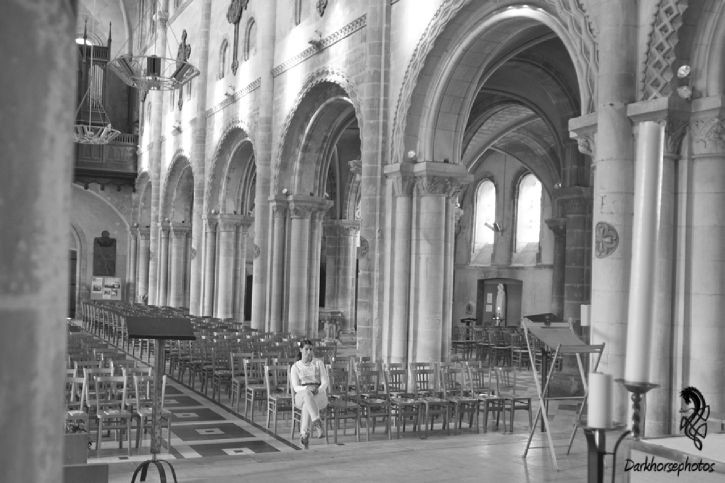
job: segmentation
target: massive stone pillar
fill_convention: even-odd
[[[160,217],[161,177],[163,129],[163,109],[165,96],[163,91],[153,89],[150,93],[152,105],[151,123],[152,137],[151,146],[149,152],[149,167],[151,186],[150,241],[148,299],[149,305],[162,305],[158,299],[158,289],[160,238],[161,221]],[[161,0],[158,5],[158,10],[155,15],[157,37],[156,41],[160,52],[165,52],[167,44],[168,0]]]
[[[160,232],[159,255],[158,291],[157,301],[156,305],[163,306],[168,305],[168,280],[169,258],[169,233],[170,227],[167,221],[161,224]]]
[[[192,128],[192,141],[190,153],[190,161],[193,167],[194,179],[194,192],[191,223],[192,227],[189,251],[189,280],[187,288],[189,295],[184,299],[188,301],[190,315],[202,315],[202,272],[203,220],[205,192],[206,170],[205,153],[206,149],[207,119],[206,111],[207,105],[207,75],[201,75],[193,81],[195,94],[196,114],[191,122]],[[198,67],[201,73],[208,73],[209,56],[209,42],[211,19],[211,0],[202,0],[199,27],[199,47]]]
[[[136,284],[137,288],[137,296],[136,301],[139,303],[148,303],[149,263],[150,235],[150,229],[147,227],[138,227],[138,254],[137,259],[138,263],[137,267],[137,280]]]
[[[241,215],[220,214],[218,220],[217,230],[218,242],[218,283],[216,289],[216,306],[214,312],[215,317],[224,319],[231,318],[233,314],[235,293],[234,295],[234,275],[236,270],[237,248],[238,243],[236,239],[238,226],[241,224]]]
[[[275,60],[276,12],[277,1],[261,2],[255,6],[259,28],[257,50],[257,59],[261,80],[259,91],[259,111],[255,147],[256,176],[253,239],[254,248],[251,314],[251,326],[263,331],[269,322],[268,314],[270,310],[268,306],[269,298],[269,272],[272,242],[269,238],[270,234],[270,211],[271,181],[273,117],[274,113],[274,80],[272,74]]]
[[[593,209],[592,220],[594,236],[594,255],[592,261],[591,314],[591,343],[606,343],[599,370],[610,374],[615,378],[622,378],[624,374],[626,339],[633,190],[633,165],[634,151],[632,125],[626,114],[626,105],[633,101],[636,85],[636,52],[628,47],[636,43],[637,22],[636,5],[628,0],[608,0],[601,2],[598,43],[599,47],[599,67],[596,114],[570,121],[570,130],[578,134],[580,149],[594,153]],[[622,385],[614,385],[614,420],[624,421],[630,404],[628,394]]]
[[[682,275],[690,285],[685,287],[684,322],[680,343],[674,347],[682,347],[682,387],[691,386],[698,388],[711,408],[725,408],[725,373],[722,369],[725,365],[725,352],[722,347],[725,336],[725,325],[722,320],[725,309],[725,286],[722,281],[725,270],[725,220],[721,207],[725,205],[725,102],[723,97],[714,97],[694,101],[691,124],[691,154],[687,171],[687,215],[683,229],[689,229],[689,239],[682,255],[689,264],[689,273]]]
[[[452,267],[445,258],[448,251],[445,246],[452,238],[453,223],[448,220],[452,215],[450,211],[450,196],[457,192],[462,182],[469,182],[470,178],[464,166],[432,162],[425,162],[414,165],[415,182],[411,245],[411,285],[408,345],[408,360],[418,362],[441,361],[443,357],[442,344],[444,340],[445,321],[450,319],[450,315],[443,312],[451,306],[444,299],[448,296],[452,276],[447,276],[448,269]]]
[[[391,295],[389,306],[390,319],[383,333],[383,360],[393,362],[407,362],[408,337],[409,321],[408,316],[410,307],[411,243],[412,198],[414,182],[411,163],[391,165],[385,169],[386,175],[391,180],[393,187],[394,218],[391,222],[392,228],[392,252],[390,256],[392,261],[392,272],[390,276],[392,286],[387,289]]]
[[[284,285],[286,233],[286,219],[288,203],[285,199],[274,199],[270,201],[272,214],[272,224],[270,240],[271,248],[268,273],[270,274],[269,292],[269,299],[267,306],[269,311],[267,331],[278,333],[285,330],[283,312],[285,304],[284,295]],[[253,318],[252,327],[263,331],[263,327],[258,327],[259,321]]]
[[[187,269],[187,253],[188,239],[191,227],[185,224],[174,223],[171,227],[170,236],[171,234],[170,266],[168,304],[173,307],[186,307],[189,300],[185,298],[185,284]]]
[[[289,277],[288,282],[289,304],[287,318],[289,330],[292,334],[307,336],[309,324],[308,297],[310,288],[308,272],[311,266],[310,255],[310,232],[312,212],[315,207],[298,197],[290,201],[290,243],[288,248],[289,260]]]
[[[203,289],[202,304],[203,308],[201,316],[213,317],[216,267],[216,253],[217,239],[216,235],[217,223],[216,215],[204,219],[205,229],[204,255],[203,272],[204,276],[203,283]]]
[[[308,273],[308,281],[307,285],[309,288],[307,308],[307,317],[308,325],[306,333],[313,337],[317,337],[319,328],[319,303],[320,281],[320,264],[322,237],[323,228],[322,225],[327,211],[332,204],[332,201],[318,200],[317,204],[312,211],[310,221],[310,232],[309,257],[310,263]]]
[[[326,255],[326,279],[325,308],[342,312],[344,318],[341,330],[353,330],[353,317],[355,298],[355,279],[357,234],[359,230],[359,222],[344,220],[331,220],[324,223]]]
[[[0,318],[4,334],[0,339],[0,406],[4,415],[0,420],[0,479],[9,482],[63,482],[63,398],[66,339],[65,318],[68,306],[70,207],[73,151],[72,138],[76,77],[76,47],[73,43],[76,1],[61,2],[42,0],[31,3],[20,0],[3,2],[0,18],[0,52],[8,66],[0,78],[0,102],[4,119],[0,142],[3,147],[0,191]]]

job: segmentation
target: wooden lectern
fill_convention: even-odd
[[[177,317],[170,318],[148,317],[126,317],[126,323],[129,338],[138,339],[156,339],[155,361],[152,371],[154,378],[154,391],[152,399],[152,414],[151,459],[141,463],[133,473],[132,483],[136,481],[136,476],[140,473],[140,481],[145,481],[150,464],[156,465],[162,483],[166,483],[166,473],[163,467],[162,462],[167,464],[173,476],[173,481],[177,482],[175,470],[171,464],[165,460],[157,459],[157,455],[161,450],[161,427],[159,423],[159,419],[161,412],[161,379],[165,371],[165,340],[196,340],[195,335],[189,319]]]

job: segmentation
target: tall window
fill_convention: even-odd
[[[475,200],[473,246],[474,253],[494,244],[494,227],[496,208],[496,189],[494,183],[487,179],[480,183],[476,191]]]
[[[255,54],[256,50],[256,23],[254,18],[250,18],[247,26],[246,31],[244,46],[244,53],[243,60],[249,60],[249,58]]]
[[[540,239],[540,229],[541,209],[542,187],[540,181],[532,174],[525,174],[520,180],[518,190],[516,217],[516,252],[528,249],[534,249],[538,250],[538,246]]]
[[[294,0],[294,24],[298,26],[301,22],[302,10],[302,0]]]
[[[220,47],[219,56],[219,62],[218,79],[221,79],[225,77],[227,58],[228,46],[229,44],[226,38],[222,42]]]

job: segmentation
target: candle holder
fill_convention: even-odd
[[[616,382],[620,382],[631,394],[633,412],[632,417],[632,426],[631,431],[632,437],[636,440],[640,439],[641,406],[642,396],[654,388],[659,387],[658,384],[643,382],[635,382],[622,379],[615,379]]]

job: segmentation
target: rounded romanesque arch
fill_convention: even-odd
[[[597,61],[594,35],[583,12],[576,3],[567,0],[523,2],[513,1],[482,5],[477,2],[461,0],[446,3],[437,11],[415,50],[405,74],[395,111],[391,148],[392,163],[402,162],[404,153],[414,151],[418,161],[443,161],[460,162],[463,154],[462,140],[468,125],[468,114],[477,94],[489,75],[503,64],[536,45],[556,39],[568,53],[575,75],[574,82],[578,90],[574,115],[592,111],[596,90]],[[566,125],[559,127],[562,139],[566,139]]]
[[[135,186],[136,194],[136,201],[133,206],[133,219],[140,226],[150,226],[151,222],[151,198],[152,184],[149,173],[144,170],[137,178]]]
[[[172,222],[191,223],[192,217],[194,185],[194,179],[193,168],[189,161],[188,157],[181,152],[177,152],[167,172],[163,185],[163,192],[161,200],[160,214],[162,220],[167,219]]]
[[[271,193],[280,193],[285,187],[293,192],[307,195],[314,192],[314,196],[323,196],[325,164],[329,162],[329,152],[325,152],[314,160],[314,166],[305,165],[303,173],[301,160],[304,155],[309,161],[309,156],[323,151],[325,146],[335,145],[333,137],[340,135],[340,131],[354,119],[358,126],[362,126],[361,104],[355,89],[351,82],[342,72],[326,68],[313,73],[305,80],[304,85],[284,122],[279,141],[273,160],[273,167]],[[292,186],[281,186],[280,181],[292,182]]]
[[[229,184],[225,179],[228,171],[236,152],[240,149],[247,153],[246,157],[254,163],[253,147],[254,143],[250,136],[248,127],[237,120],[228,125],[221,137],[214,154],[206,184],[204,208],[208,211],[216,209],[221,211],[225,208],[224,187]]]

